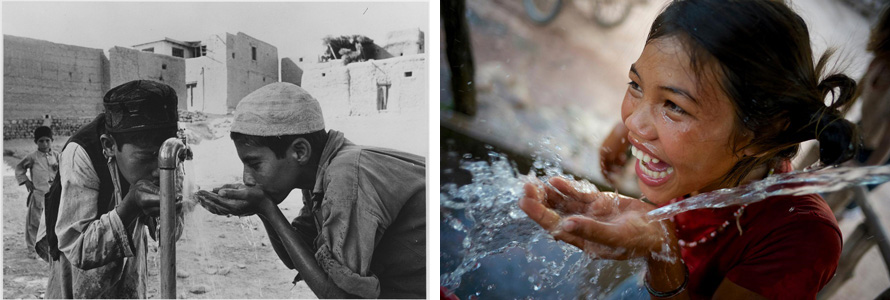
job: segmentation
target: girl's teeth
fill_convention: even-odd
[[[660,160],[656,158],[652,158],[652,162],[657,164],[658,162],[659,164]]]
[[[645,163],[649,163],[651,161],[651,157],[647,154],[644,154],[643,156],[643,160]]]
[[[645,160],[639,159],[638,158],[638,162],[640,165],[641,169],[643,173],[652,178],[657,179],[663,178],[673,173],[674,170],[673,167],[669,167],[666,171],[657,172],[650,169],[645,165],[643,164]]]

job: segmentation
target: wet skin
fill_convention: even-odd
[[[719,181],[742,156],[731,149],[730,139],[735,133],[736,116],[729,98],[720,88],[719,79],[723,75],[705,72],[700,77],[691,66],[688,51],[678,37],[666,37],[651,41],[646,45],[639,59],[633,64],[629,73],[630,82],[622,104],[622,119],[628,131],[627,138],[631,145],[661,162],[657,164],[651,164],[652,169],[664,171],[670,168],[671,173],[659,178],[648,175],[635,159],[637,177],[642,193],[655,204],[663,204],[677,197],[696,192],[705,192],[719,188]]]
[[[669,36],[654,40],[646,45],[640,58],[631,66],[629,87],[622,104],[622,118],[627,131],[627,140],[635,149],[636,155],[659,159],[642,165],[634,158],[639,185],[644,195],[657,205],[666,203],[672,199],[686,194],[709,191],[718,188],[718,183],[743,154],[754,154],[733,151],[730,146],[735,124],[735,114],[727,95],[722,92],[718,84],[721,75],[698,76],[689,63],[689,57],[681,39]],[[673,222],[666,220],[650,223],[645,214],[656,207],[635,199],[610,193],[595,192],[583,193],[563,178],[552,178],[548,188],[538,182],[526,183],[524,196],[518,203],[530,218],[549,231],[555,238],[569,243],[599,257],[614,259],[647,258],[647,281],[653,289],[660,291],[674,290],[683,282],[685,267],[680,259],[668,260],[659,257],[666,255],[675,257],[680,253]],[[714,295],[716,299],[761,299],[764,298],[724,278]],[[737,141],[739,145],[748,144],[751,134],[744,131]],[[689,298],[687,292],[683,291],[675,297],[681,299]],[[652,175],[659,170],[662,174]]]

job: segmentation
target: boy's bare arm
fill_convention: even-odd
[[[311,248],[299,234],[290,224],[277,206],[271,201],[264,201],[258,214],[263,221],[274,248],[282,259],[289,257],[291,263],[285,262],[288,267],[297,269],[312,291],[320,298],[350,298],[354,297],[338,287],[331,278],[318,264]]]
[[[270,240],[272,246],[274,250],[279,257],[282,262],[290,269],[295,269],[295,268],[286,249],[284,247],[274,228],[271,225],[265,218],[260,218],[265,228]],[[298,232],[296,233],[299,235],[301,234]]]

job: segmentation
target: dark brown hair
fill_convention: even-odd
[[[723,179],[723,185],[737,185],[749,172],[762,165],[773,167],[782,159],[792,158],[797,152],[799,143],[811,139],[818,139],[820,149],[820,160],[827,165],[840,163],[853,157],[861,143],[855,125],[843,118],[843,113],[852,103],[856,82],[843,74],[832,74],[819,79],[832,52],[828,51],[814,64],[807,26],[803,19],[781,1],[755,0],[675,0],[670,3],[653,23],[646,42],[672,36],[684,40],[694,68],[701,77],[708,70],[721,75],[720,85],[731,100],[736,112],[736,131],[729,143],[735,151],[753,149],[758,154],[742,157]],[[739,138],[745,136],[747,132],[754,133],[749,142],[741,146]],[[830,95],[832,99],[831,104],[826,107],[824,99]]]

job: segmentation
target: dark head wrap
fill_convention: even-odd
[[[177,127],[178,116],[177,111],[177,98],[175,90],[165,84],[147,80],[135,80],[120,85],[107,92],[103,101],[105,109],[107,131],[111,133],[120,133]]]
[[[51,128],[46,126],[40,126],[35,129],[34,134],[34,140],[35,142],[42,137],[49,137],[51,140],[53,137],[53,133]]]

